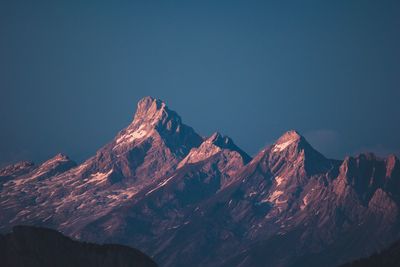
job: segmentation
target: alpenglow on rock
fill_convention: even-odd
[[[4,232],[21,223],[54,228],[81,240],[99,242],[112,242],[136,247],[153,257],[161,266],[268,266],[277,267],[320,266],[335,267],[343,263],[369,254],[400,238],[400,162],[394,154],[383,159],[367,152],[340,160],[329,159],[313,148],[301,134],[295,131],[287,131],[273,144],[264,148],[252,159],[228,137],[215,133],[206,138],[201,137],[161,100],[146,97],[139,101],[132,123],[88,160],[76,166],[64,156],[58,156],[38,166],[28,162],[19,163],[0,170],[0,230]]]

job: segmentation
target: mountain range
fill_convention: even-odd
[[[217,132],[208,137],[202,137],[183,122],[180,116],[159,99],[146,97],[139,101],[132,123],[82,164],[77,164],[61,153],[39,165],[28,162],[20,162],[0,170],[0,232],[9,232],[14,225],[23,224],[49,227],[80,240],[95,242],[110,242],[136,247],[152,257],[161,266],[267,266],[278,267],[301,266],[335,266],[371,254],[400,238],[400,161],[394,154],[382,159],[370,153],[364,153],[341,160],[329,159],[314,149],[301,134],[295,131],[285,132],[275,143],[264,148],[252,158],[236,145],[232,139]]]

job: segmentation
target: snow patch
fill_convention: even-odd
[[[83,163],[85,164],[82,164],[78,166],[77,167],[72,169],[70,172],[76,175],[82,172],[88,165],[88,163]]]
[[[139,140],[144,138],[150,134],[152,132],[150,132],[145,129],[146,127],[147,126],[143,124],[137,130],[131,131],[133,130],[128,130],[125,134],[119,137],[116,141],[116,146],[113,148],[116,148],[121,145],[126,144],[128,144],[134,142],[135,140]]]
[[[276,186],[278,186],[282,184],[284,180],[284,178],[279,176],[276,176],[275,178]]]
[[[269,196],[268,199],[270,202],[274,202],[275,201],[282,195],[283,195],[284,192],[279,190],[277,190],[273,192],[272,195]]]
[[[249,193],[249,197],[252,197],[253,195],[257,195],[257,192],[253,191]]]
[[[175,175],[172,175],[172,176],[160,183],[154,188],[148,192],[147,191],[146,196],[162,187],[166,185],[169,181],[175,177]]]
[[[278,144],[274,145],[273,153],[274,152],[279,152],[284,150],[296,140],[288,140],[288,141]]]
[[[113,171],[113,169],[112,169],[106,173],[97,172],[97,173],[91,175],[87,182],[88,183],[94,183],[99,184],[103,182],[105,182],[108,177]]]
[[[196,163],[204,160],[213,156],[221,151],[221,148],[218,147],[212,144],[209,143],[211,142],[206,141],[206,142],[202,144],[199,148],[195,148],[191,150],[189,154],[179,163],[177,168],[181,168],[183,166],[188,163]]]
[[[115,201],[123,200],[132,198],[133,196],[137,194],[137,190],[127,189],[129,190],[121,190],[115,191],[111,194],[106,196],[107,198],[112,200]]]
[[[287,202],[287,200],[279,200],[279,199],[284,193],[284,191],[278,190],[276,190],[266,198],[262,200],[261,199],[261,203],[269,202],[270,203],[274,203],[276,205],[282,204]]]

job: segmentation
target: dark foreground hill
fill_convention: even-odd
[[[397,241],[392,245],[388,248],[367,258],[360,259],[342,266],[340,267],[396,267],[400,266],[400,241]]]
[[[150,258],[138,250],[125,246],[109,244],[105,245],[100,245],[75,241],[63,235],[56,231],[44,228],[25,226],[17,226],[13,228],[13,232],[5,235],[0,235],[0,266],[7,267],[71,267],[92,267],[154,267],[158,266]]]

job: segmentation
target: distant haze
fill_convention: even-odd
[[[8,0],[0,1],[0,101],[0,165],[21,160],[40,162],[60,152],[79,162],[94,154],[97,149],[112,139],[116,133],[131,122],[138,99],[148,95],[162,99],[200,134],[206,136],[219,131],[231,137],[239,147],[252,155],[275,140],[286,130],[295,129],[302,133],[312,145],[328,157],[339,158],[364,151],[373,151],[380,155],[392,153],[400,154],[400,1],[394,1],[275,1],[137,1],[30,1]]]

